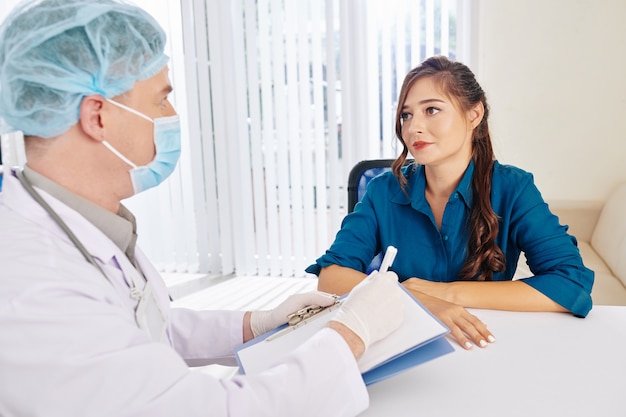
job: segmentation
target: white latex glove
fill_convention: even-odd
[[[363,342],[366,349],[374,343],[382,339],[401,326],[404,316],[404,305],[403,292],[398,283],[398,276],[392,272],[381,273],[374,271],[354,288],[347,297],[343,300],[342,305],[332,320],[342,323],[359,336]]]
[[[336,300],[334,296],[323,292],[314,291],[314,292],[301,293],[290,296],[273,310],[261,311],[255,311],[251,312],[250,323],[254,338],[281,325],[287,323],[289,315],[296,312],[301,309],[308,306],[316,306],[325,307],[334,304]]]

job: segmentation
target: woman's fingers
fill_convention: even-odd
[[[413,292],[416,296],[424,305],[429,310],[450,329],[450,336],[461,346],[466,349],[470,349],[475,345],[482,347],[486,347],[490,343],[495,342],[495,338],[482,321],[470,313],[463,307],[435,297],[417,292]]]
[[[490,343],[495,342],[495,338],[483,322],[463,308],[461,307],[463,310],[455,321],[458,330],[455,334],[462,339],[459,343],[466,349],[471,349],[473,343],[475,345],[481,347],[485,347]],[[463,336],[458,336],[459,332],[463,334]],[[471,339],[472,343],[468,343]]]

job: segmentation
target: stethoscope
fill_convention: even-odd
[[[151,285],[147,281],[143,290],[138,289],[133,279],[131,279],[132,286],[130,290],[130,296],[138,302],[135,312],[135,318],[137,323],[140,328],[147,331],[153,340],[158,341],[162,341],[165,335],[166,319],[152,291]],[[19,168],[13,168],[12,171],[27,192],[51,217],[55,222],[63,231],[81,253],[88,263],[92,264],[113,286],[113,283],[93,257],[67,225],[35,189],[23,173],[23,169]],[[153,304],[156,309],[149,307]]]
[[[100,266],[67,225],[53,209],[48,204],[39,193],[38,193],[24,174],[22,168],[13,168],[12,171],[25,189],[30,195],[52,218],[55,222],[64,232],[89,263],[96,267],[105,278],[110,282],[111,282],[108,276],[104,272]]]

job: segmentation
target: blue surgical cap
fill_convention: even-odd
[[[0,116],[10,126],[26,134],[48,138],[62,134],[78,121],[80,104],[84,96],[99,94],[107,99],[132,89],[135,82],[155,76],[166,64],[169,58],[164,54],[165,34],[161,27],[148,13],[133,5],[117,0],[28,0],[19,4],[0,26]]]

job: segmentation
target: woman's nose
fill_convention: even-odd
[[[410,135],[418,134],[423,133],[423,121],[418,117],[413,116],[408,120],[406,120],[403,124],[403,130]]]

